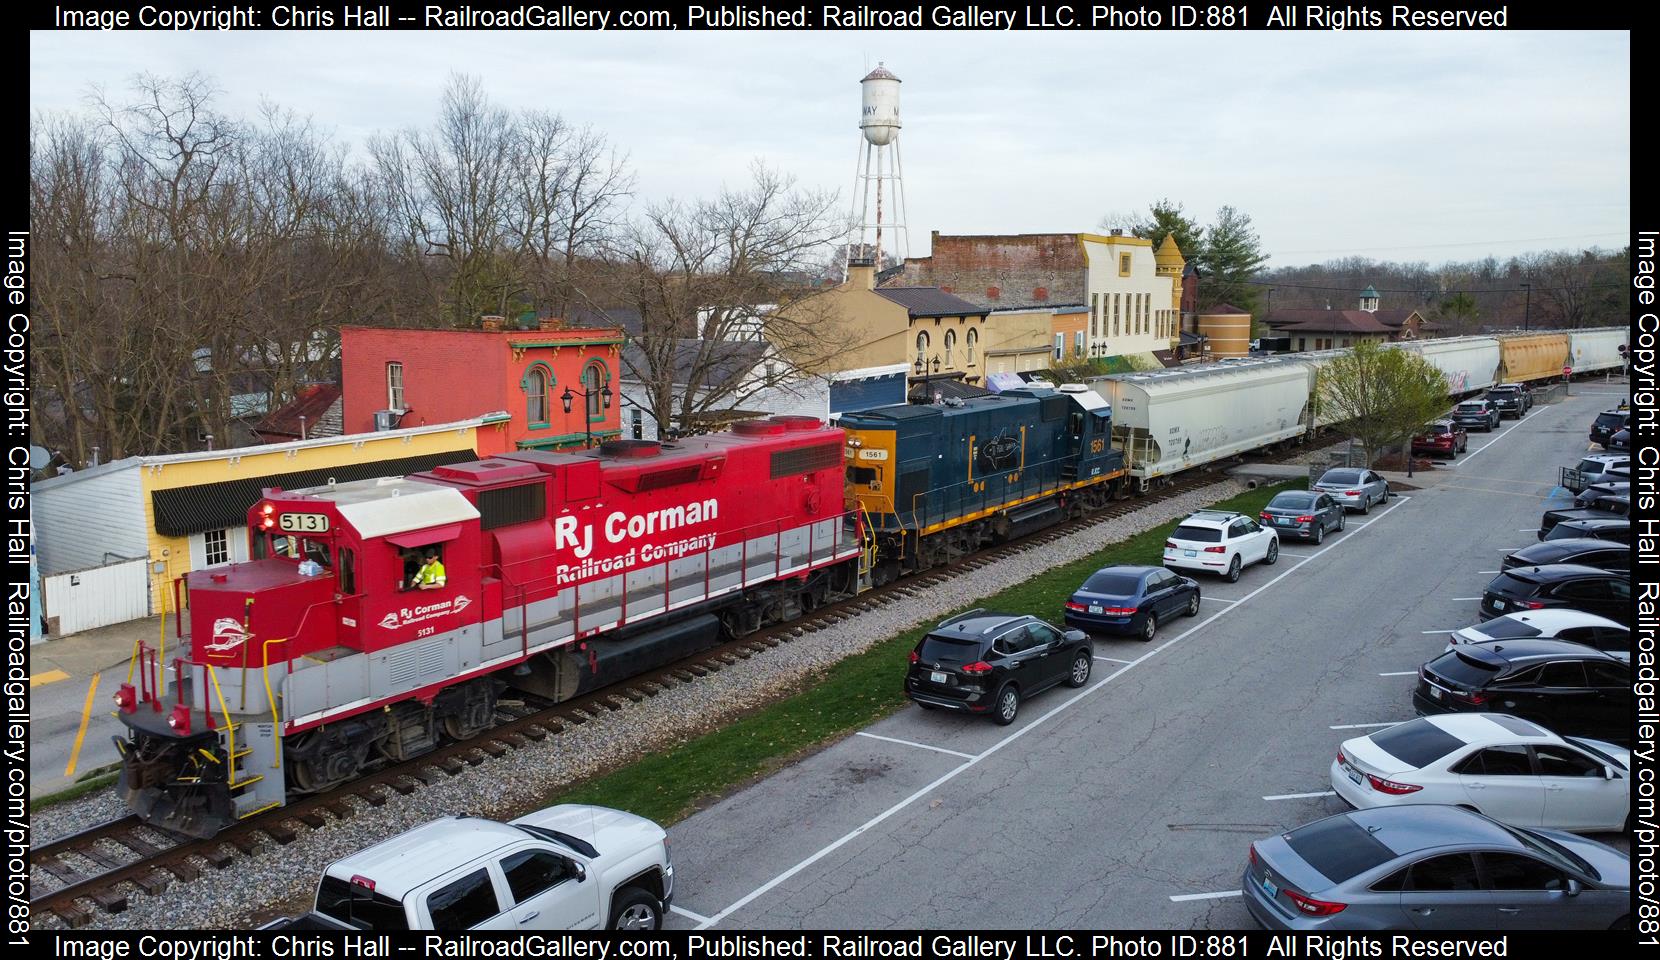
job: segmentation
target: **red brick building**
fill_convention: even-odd
[[[1077,233],[1001,235],[942,235],[935,230],[931,235],[930,257],[906,259],[902,273],[883,281],[883,286],[936,286],[978,306],[990,308],[1084,304],[1088,299],[1085,293],[1087,266]]]
[[[480,455],[515,449],[581,447],[589,435],[596,442],[620,435],[619,359],[624,333],[616,328],[565,328],[557,321],[544,321],[538,330],[503,330],[500,318],[489,318],[480,330],[449,330],[342,327],[343,426],[346,433],[374,431],[378,412],[384,429],[459,421],[499,411],[508,413],[487,442],[485,429],[479,431]],[[574,394],[567,414],[561,396],[568,388]],[[608,408],[602,398],[607,388],[614,395]]]

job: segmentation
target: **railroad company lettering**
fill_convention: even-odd
[[[435,603],[403,608],[386,614],[379,623],[382,628],[394,629],[446,615],[460,612],[470,605],[471,601],[466,595],[459,595],[454,598]]]
[[[719,505],[716,499],[707,499],[686,504],[671,506],[639,514],[631,514],[621,511],[611,513],[602,523],[602,533],[606,541],[614,544],[715,519],[718,515]],[[592,553],[594,544],[594,523],[583,524],[577,516],[567,515],[554,519],[555,549],[570,549],[578,560],[586,559]]]

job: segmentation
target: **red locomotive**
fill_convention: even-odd
[[[130,807],[151,822],[200,837],[301,793],[324,790],[384,763],[418,756],[444,740],[472,737],[494,723],[498,695],[509,686],[556,702],[672,661],[718,641],[796,616],[853,586],[859,542],[843,506],[843,432],[809,417],[778,417],[738,424],[734,431],[666,444],[622,440],[576,454],[518,451],[409,476],[267,493],[248,513],[253,561],[188,574],[189,651],[168,663],[159,650],[141,649],[135,678],[116,695],[129,736],[116,739],[123,758],[121,785]]]

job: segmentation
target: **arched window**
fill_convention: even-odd
[[[972,327],[967,331],[966,338],[966,366],[973,367],[976,363],[976,350],[978,338],[978,329]]]
[[[585,367],[582,375],[583,389],[586,394],[587,414],[591,422],[603,419],[604,415],[601,392],[609,380],[609,372],[604,363],[598,360],[592,360]]]
[[[954,330],[946,330],[944,337],[944,362],[947,367],[953,366],[953,354],[956,341],[956,334]]]
[[[930,341],[928,333],[925,330],[917,334],[916,342],[917,358],[917,362],[922,363],[926,363],[926,354]]]
[[[546,367],[538,364],[528,369],[522,385],[526,395],[527,422],[532,426],[545,425],[549,422],[548,398],[550,381],[549,373]]]

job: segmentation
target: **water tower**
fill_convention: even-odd
[[[848,260],[868,260],[880,270],[883,265],[885,228],[889,231],[892,242],[888,260],[899,264],[908,253],[899,136],[901,125],[899,107],[900,79],[880,65],[861,80],[861,135],[853,195],[854,208],[852,221],[856,236],[848,247]]]

